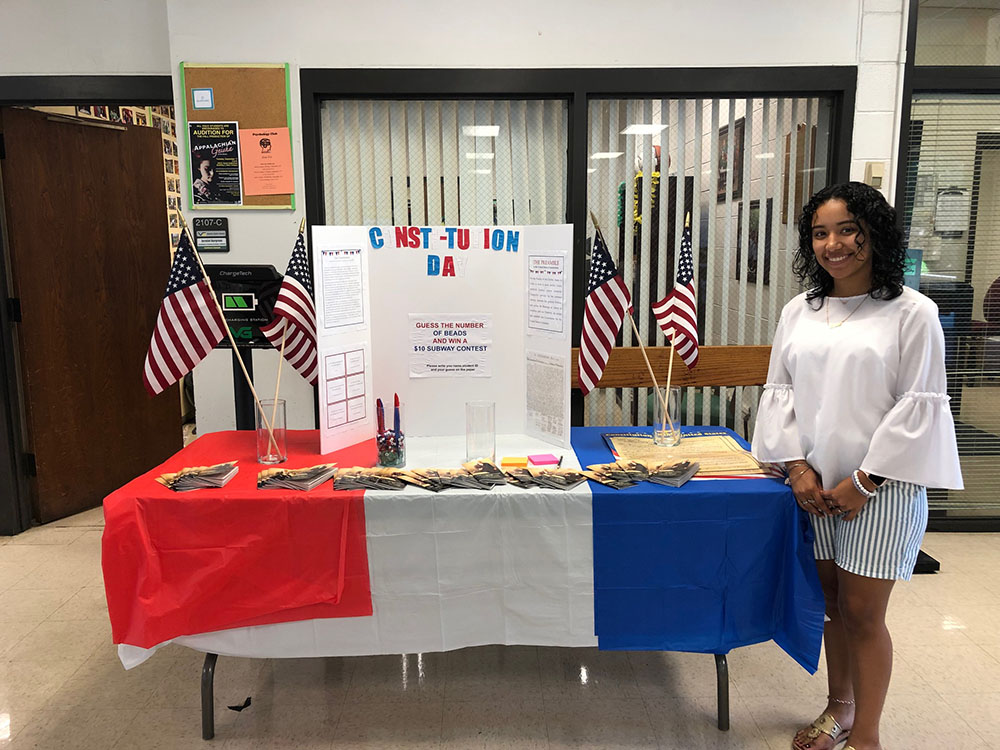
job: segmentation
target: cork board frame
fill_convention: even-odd
[[[237,122],[239,129],[287,127],[291,139],[291,125],[289,67],[288,63],[258,64],[198,64],[181,62],[180,67],[180,81],[185,100],[183,110],[183,131],[188,157],[186,189],[190,207],[195,210],[295,209],[295,193],[272,195],[243,195],[242,205],[195,205],[192,187],[191,145],[188,124],[192,122]],[[192,90],[212,88],[214,106],[210,109],[194,109]]]

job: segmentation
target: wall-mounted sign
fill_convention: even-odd
[[[283,278],[272,265],[217,265],[207,264],[205,267],[211,284],[223,308],[223,313],[239,348],[272,348],[270,344],[260,331],[260,327],[271,321],[275,301]],[[224,337],[216,347],[220,349],[231,348],[228,337]]]
[[[214,109],[214,97],[212,88],[196,88],[192,90],[192,103],[193,109],[209,110]]]
[[[194,238],[197,251],[201,253],[208,252],[230,252],[228,224],[228,218],[219,217],[211,218],[193,218],[192,223]]]

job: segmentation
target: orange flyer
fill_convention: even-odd
[[[282,195],[294,193],[294,186],[289,128],[265,128],[239,129],[241,155],[243,170],[243,195]]]

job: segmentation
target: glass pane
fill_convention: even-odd
[[[321,109],[326,222],[330,224],[431,225],[553,224],[567,221],[567,103],[563,100],[526,100],[401,101],[339,100],[324,102]]]
[[[976,66],[1000,64],[1000,3],[996,0],[920,0],[917,20],[917,33],[914,61],[916,65],[939,66]]]
[[[996,515],[1000,505],[995,491],[1000,474],[1000,239],[1000,95],[922,95],[913,98],[904,207],[908,243],[920,289],[937,303],[945,333],[948,382],[966,490],[960,493],[930,490],[931,508],[953,515]]]
[[[719,99],[592,100],[589,105],[588,207],[596,216],[613,257],[632,293],[638,335],[646,345],[663,346],[664,338],[649,307],[672,289],[685,217],[690,214],[701,345],[769,345],[783,304],[800,291],[790,268],[798,235],[795,219],[810,195],[828,183],[831,102],[822,98],[737,98]],[[687,424],[722,424],[746,434],[755,417],[760,388],[687,388],[684,406]],[[586,397],[586,424],[648,425],[652,415],[652,389],[636,389],[597,389]],[[635,334],[627,321],[619,343],[625,346],[637,346]]]

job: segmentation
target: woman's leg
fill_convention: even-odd
[[[865,577],[837,569],[839,594],[838,606],[846,636],[856,707],[850,743],[857,750],[876,750],[881,747],[879,737],[879,724],[892,669],[892,644],[885,622],[887,604],[894,584],[894,580]]]
[[[853,688],[850,659],[844,625],[839,610],[838,568],[833,560],[817,560],[816,564],[824,596],[826,613],[829,618],[824,627],[824,645],[828,673],[829,701],[824,711],[831,713],[842,727],[849,730],[854,719]],[[807,738],[808,726],[797,733],[794,742],[795,746],[804,750],[826,750],[834,746],[834,739],[824,733],[813,739]]]

